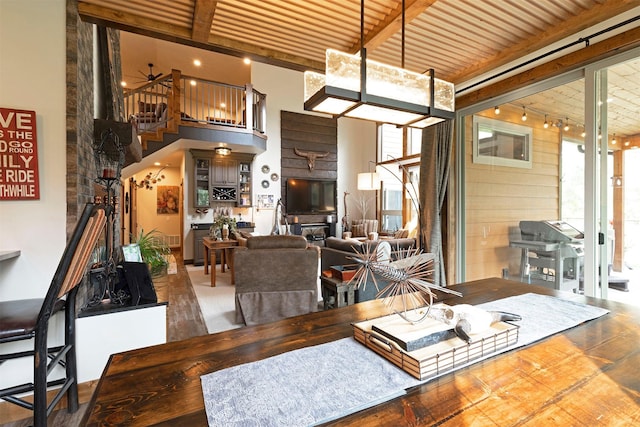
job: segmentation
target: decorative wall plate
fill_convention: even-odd
[[[261,169],[262,172],[266,174],[269,173],[270,169],[271,168],[267,165],[263,165]]]
[[[270,184],[268,180],[263,180],[262,183],[261,182],[263,188],[267,188],[271,185]]]
[[[279,175],[276,173],[272,173],[271,176],[271,180],[275,182],[276,181],[279,179]]]

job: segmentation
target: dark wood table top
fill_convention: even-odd
[[[476,304],[530,292],[557,296],[610,309],[611,313],[528,346],[493,357],[409,390],[406,395],[335,421],[332,425],[383,425],[406,426],[429,425],[473,425],[494,426],[517,425],[637,425],[640,421],[640,309],[620,303],[599,300],[502,279],[486,279],[453,286],[464,294],[463,298],[441,295],[440,302]],[[289,351],[352,336],[351,323],[388,314],[387,308],[378,300],[296,317],[272,323],[213,334],[112,355],[85,414],[86,425],[176,425],[207,426],[200,379],[201,375],[229,367],[262,359]]]

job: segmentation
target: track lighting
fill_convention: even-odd
[[[526,109],[524,105],[523,108],[522,121],[526,121],[527,119]]]
[[[494,111],[495,114],[498,115],[500,114],[500,108],[499,106],[495,106]]]

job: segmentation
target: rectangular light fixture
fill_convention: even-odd
[[[455,115],[455,89],[453,84],[434,77],[434,71],[430,70],[428,74],[421,74],[366,59],[366,49],[362,49],[359,54],[352,55],[328,48],[326,52],[326,74],[305,71],[304,110],[327,113],[337,117],[343,116],[403,126],[420,127],[429,126],[445,119],[452,119]]]

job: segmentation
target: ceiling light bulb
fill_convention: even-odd
[[[569,119],[567,118],[566,117],[565,125],[563,129],[565,130],[563,131],[569,131],[570,128],[568,123]]]
[[[523,108],[522,121],[526,121],[527,120],[527,116],[526,111],[524,105]]]
[[[547,116],[545,113],[545,120],[543,126],[546,130],[549,126],[549,124],[547,120]]]
[[[190,85],[192,86],[196,86],[196,84],[197,84],[195,80],[190,80]]]
[[[122,87],[126,87],[127,85],[126,81],[121,81],[120,84]]]
[[[613,134],[612,143],[613,145],[617,144],[617,139],[616,141],[615,133]]]
[[[628,147],[630,145],[630,141],[627,141],[623,144]]]
[[[225,108],[226,106],[227,105],[223,102],[221,102],[220,105],[221,108]]]
[[[494,111],[495,114],[498,115],[500,114],[500,108],[499,106],[495,106]]]
[[[243,60],[244,64],[248,65],[252,63],[251,62],[250,58],[246,57]]]
[[[198,59],[194,59],[193,64],[198,67],[201,66],[201,61]]]
[[[583,138],[586,136],[586,132],[583,130],[581,134],[581,138],[582,136]]]

